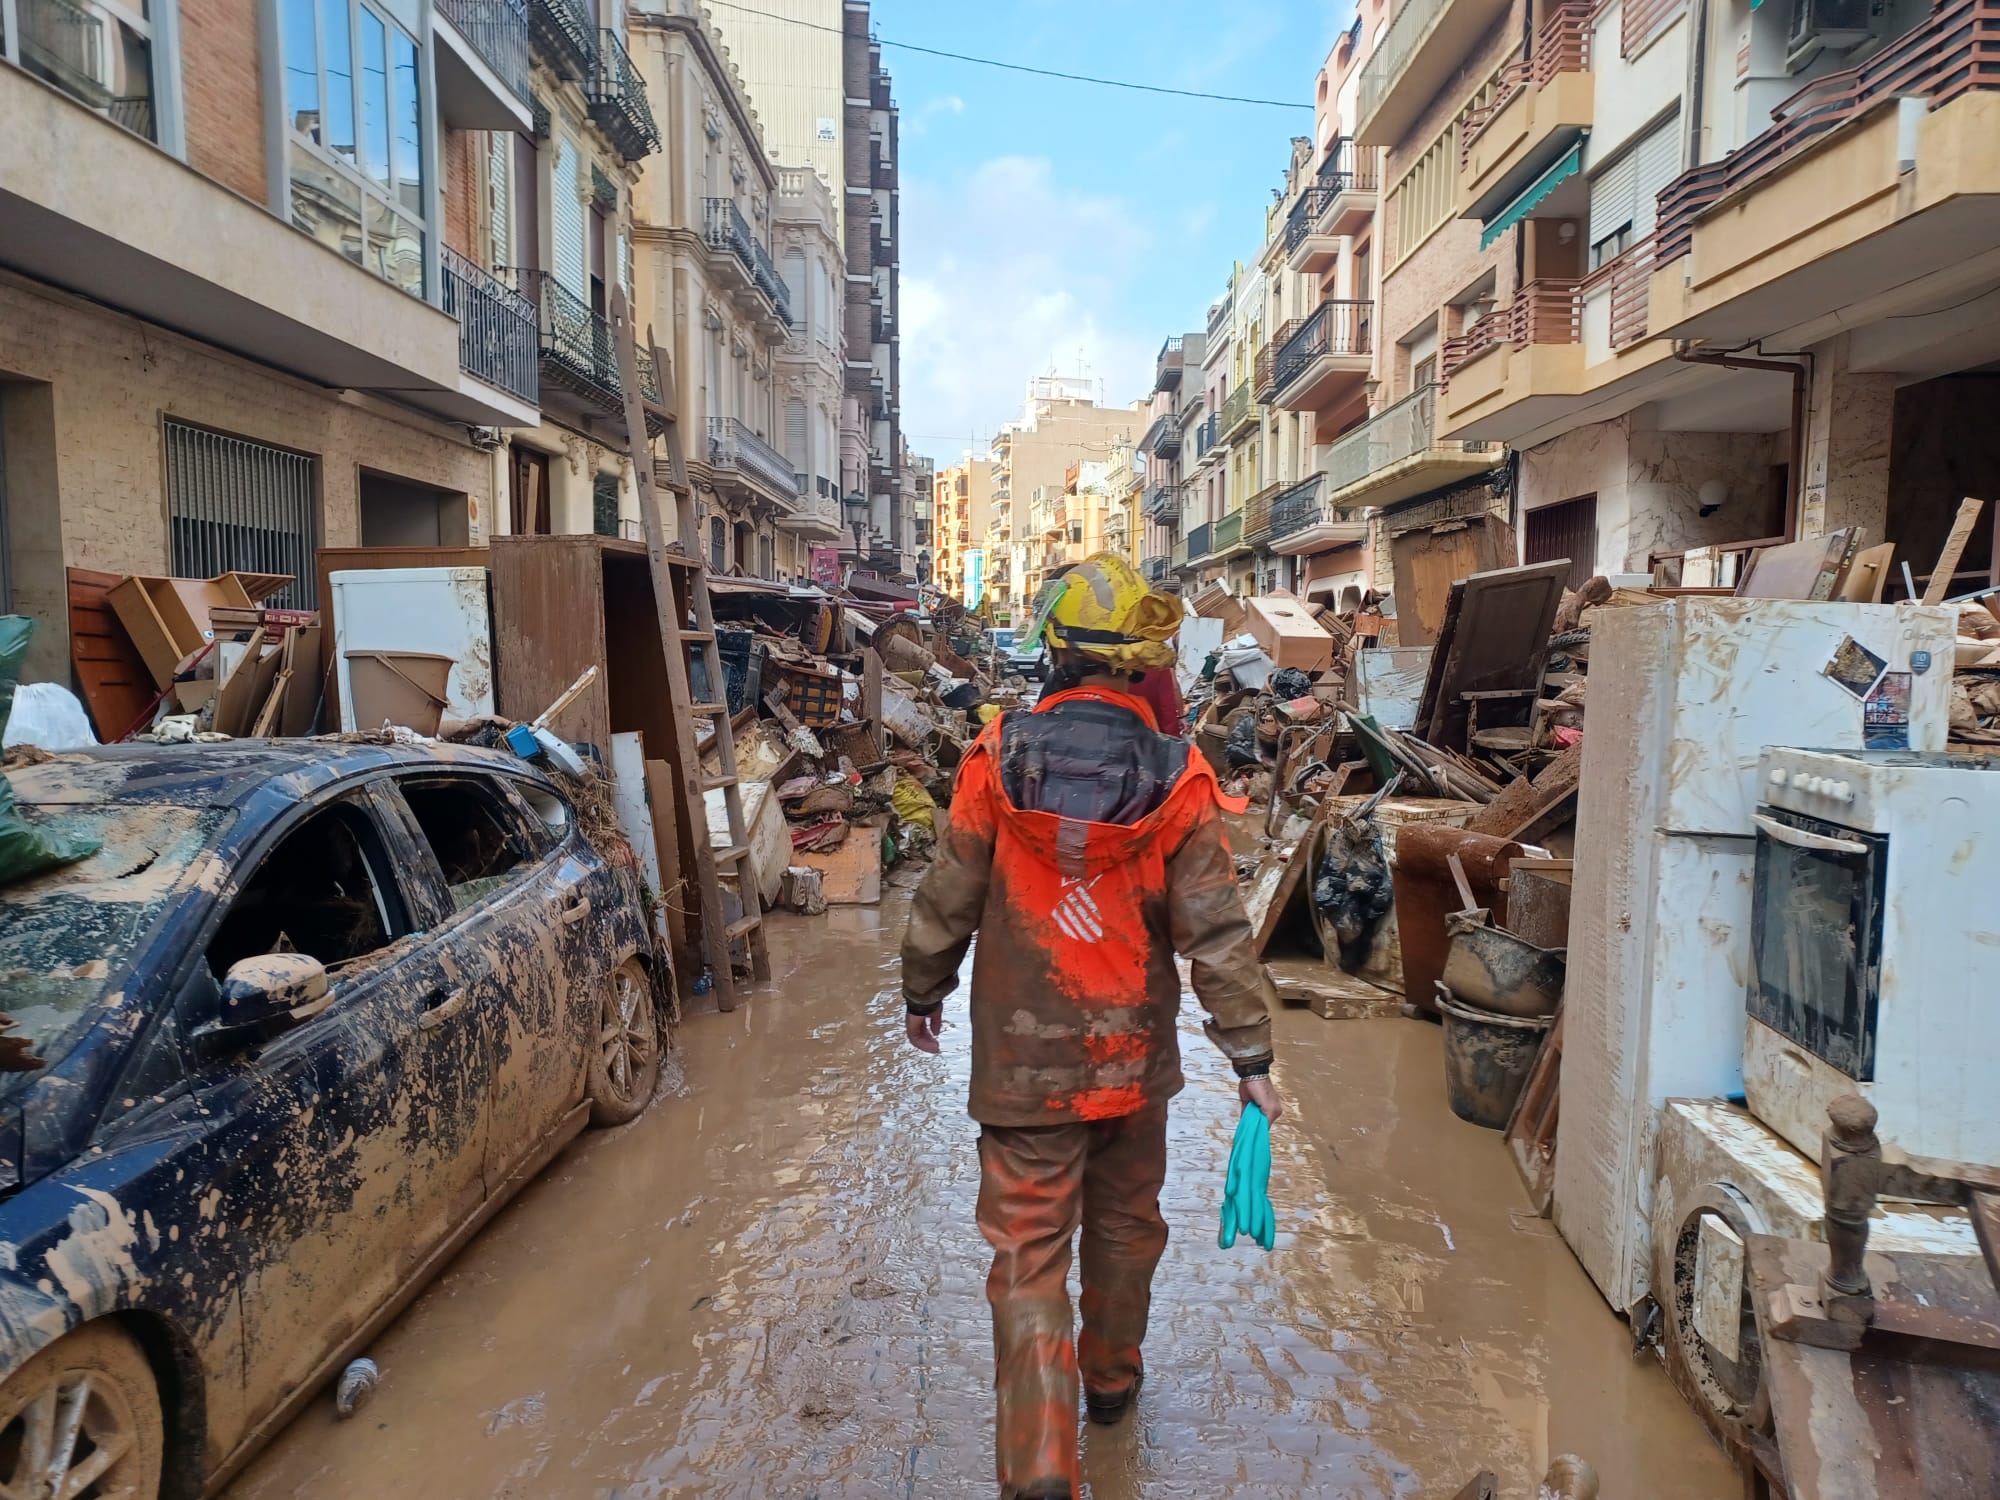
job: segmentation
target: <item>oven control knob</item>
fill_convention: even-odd
[[[1811,794],[1817,791],[1817,777],[1808,774],[1797,777],[1794,784],[1797,790],[1803,793]]]
[[[1850,803],[1854,800],[1854,791],[1851,785],[1844,781],[1836,781],[1831,788],[1831,794],[1835,800],[1843,804]]]
[[[1771,785],[1779,787],[1786,785],[1789,778],[1787,772],[1784,768],[1780,767],[1771,770],[1768,774],[1768,779]]]

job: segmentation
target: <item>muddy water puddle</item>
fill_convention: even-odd
[[[371,1351],[384,1372],[377,1400],[354,1422],[335,1425],[326,1401],[291,1426],[229,1493],[231,1500],[390,1495],[646,1500],[656,1497],[992,1496],[990,1329],[982,1290],[988,1253],[973,1224],[976,1129],[964,1115],[968,1029],[949,1027],[942,1060],[903,1045],[895,950],[908,897],[896,892],[882,906],[772,924],[773,983],[734,1015],[694,1017],[682,1030],[686,1086],[625,1130],[583,1138],[493,1223]],[[1579,1450],[1604,1472],[1606,1497],[1714,1497],[1734,1492],[1731,1473],[1651,1358],[1633,1361],[1627,1337],[1548,1224],[1532,1218],[1498,1136],[1456,1122],[1445,1109],[1436,1029],[1408,1020],[1329,1022],[1299,1008],[1278,1017],[1279,1074],[1293,1112],[1274,1132],[1278,1251],[1218,1250],[1214,1238],[1236,1103],[1226,1068],[1201,1039],[1191,1000],[1183,1038],[1191,1086],[1174,1106],[1165,1210],[1173,1235],[1160,1275],[1138,1420],[1087,1434],[1085,1471],[1092,1500],[1212,1496],[1449,1496],[1483,1466],[1522,1496],[1553,1452]]]

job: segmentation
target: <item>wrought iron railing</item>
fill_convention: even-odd
[[[581,82],[594,76],[598,63],[597,31],[580,0],[529,0],[529,21],[531,48],[558,77],[574,82]]]
[[[726,252],[734,258],[748,282],[762,292],[779,318],[789,329],[792,325],[789,290],[764,246],[732,198],[708,198],[704,204],[704,240],[711,248]],[[860,378],[864,389],[873,371],[866,371]]]
[[[1923,97],[1934,111],[1968,91],[2000,89],[2000,0],[1942,0],[1927,19],[1858,66],[1811,82],[1771,111],[1775,124],[1727,156],[1684,173],[1658,195],[1657,262],[1666,265],[1689,253],[1695,220],[1730,194],[1737,193],[1883,101],[1901,97]]]
[[[711,467],[744,473],[783,496],[796,497],[802,492],[803,479],[783,454],[736,418],[709,418],[708,423],[709,459]]]
[[[1183,437],[1180,421],[1176,413],[1170,411],[1162,414],[1155,420],[1140,442],[1140,449],[1163,459],[1173,459],[1181,452]]]
[[[447,246],[441,247],[443,310],[459,322],[459,364],[464,371],[531,404],[539,401],[539,335],[535,304]]]
[[[1499,443],[1438,440],[1435,436],[1435,407],[1438,385],[1427,384],[1333,442],[1321,467],[1326,477],[1329,498],[1391,465],[1432,449],[1460,453],[1499,453]]]
[[[1271,501],[1264,541],[1275,541],[1318,523],[1323,519],[1320,495],[1325,476],[1316,472],[1304,480],[1285,489]]]
[[[437,0],[437,8],[502,82],[523,104],[531,101],[530,36],[527,0]]]
[[[662,139],[640,75],[617,32],[608,29],[598,32],[597,59],[586,90],[591,117],[624,160],[636,161],[661,149]]]
[[[1274,500],[1285,488],[1284,481],[1273,481],[1252,495],[1242,506],[1241,537],[1252,544],[1260,542],[1268,535],[1270,508]]]
[[[1341,193],[1349,191],[1374,192],[1378,187],[1379,153],[1376,148],[1359,146],[1351,137],[1338,140],[1324,158],[1316,172],[1315,185],[1326,194],[1326,205]]]
[[[1327,300],[1305,319],[1280,349],[1276,358],[1275,389],[1281,393],[1321,358],[1334,355],[1363,356],[1370,354],[1372,304],[1369,300]]]
[[[1156,362],[1156,390],[1173,390],[1179,387],[1184,369],[1184,337],[1175,336],[1167,339],[1163,344]]]
[[[1166,524],[1178,522],[1185,493],[1184,485],[1155,485],[1148,491],[1144,503],[1144,514],[1150,519]]]
[[[618,356],[609,322],[591,309],[588,303],[564,286],[549,272],[524,269],[517,271],[522,293],[539,313],[541,399],[545,406],[549,385],[560,386],[607,413],[622,412],[624,396]],[[643,399],[654,409],[663,405],[663,392],[648,350],[639,347],[635,360]],[[665,428],[664,418],[649,409],[646,415],[647,430],[654,435]]]

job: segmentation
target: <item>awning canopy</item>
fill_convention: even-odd
[[[1485,225],[1481,240],[1481,250],[1489,248],[1505,232],[1526,217],[1560,185],[1579,170],[1583,142],[1580,138],[1573,146],[1502,211]]]

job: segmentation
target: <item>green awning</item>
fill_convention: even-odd
[[[1583,142],[1580,138],[1567,152],[1496,217],[1487,222],[1481,238],[1481,250],[1487,249],[1506,231],[1526,217],[1563,182],[1579,170]]]

